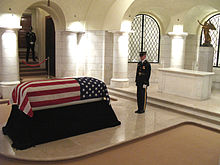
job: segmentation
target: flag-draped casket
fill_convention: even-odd
[[[25,149],[34,145],[43,143],[92,131],[115,126],[120,125],[120,122],[117,118],[110,104],[110,98],[105,83],[97,79],[89,77],[82,77],[78,78],[55,79],[32,81],[21,83],[14,88],[10,102],[12,104],[12,110],[5,127],[3,127],[3,133],[11,138],[13,147],[17,149]]]

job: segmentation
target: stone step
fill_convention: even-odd
[[[24,64],[20,64],[19,68],[22,69],[29,68],[27,69],[36,68],[40,68],[39,64],[38,66],[29,66]]]
[[[40,65],[37,65],[40,63],[30,60],[29,60],[28,64],[23,63],[25,62],[20,61],[19,63],[19,67],[20,69],[23,68],[40,68]],[[30,67],[30,65],[31,65],[31,66]]]
[[[162,98],[159,98],[153,97],[149,95],[148,98],[148,104],[153,106],[160,107],[160,108],[185,114],[198,118],[215,123],[220,124],[220,114],[218,113],[211,112],[207,111],[206,110],[188,106],[189,105],[184,105],[179,103],[175,103],[170,101],[168,101]],[[136,97],[136,93],[134,93],[127,91],[119,90],[121,89],[108,88],[108,89],[110,96],[116,96],[120,98],[128,99],[136,102],[137,101]]]
[[[35,67],[21,67],[20,69],[20,73],[26,72],[39,71],[46,71],[46,69],[45,68]]]
[[[25,58],[26,56],[26,51],[19,51],[18,55],[19,53],[19,59],[20,57]],[[30,50],[29,54],[29,58],[31,56],[32,58],[32,52]]]
[[[25,64],[24,61],[25,63],[26,57],[26,49],[19,49],[19,70],[21,79],[23,79],[27,77],[42,76],[47,76],[47,70],[43,68],[41,68],[38,61],[36,61],[36,62],[32,60],[32,53],[30,50],[29,58],[29,62],[28,62],[29,65]],[[28,66],[31,65],[33,66]]]
[[[33,61],[31,57],[30,60],[29,59],[28,64],[32,65],[39,64],[39,62],[37,61]],[[19,64],[24,64],[25,66],[24,61],[26,64],[26,60],[24,59],[19,59]]]
[[[180,113],[187,114],[192,116],[195,117],[212,122],[218,124],[220,124],[220,118],[217,114],[205,111],[196,108],[185,106],[179,104],[168,102],[164,102],[160,100],[156,100],[152,98],[150,98],[149,97],[148,102],[151,105],[158,107],[164,108],[172,111],[176,111]]]
[[[8,104],[8,101],[10,100],[6,99],[0,99],[0,104]]]
[[[19,56],[19,63],[23,62],[21,61],[26,61],[26,56],[25,55],[23,56]],[[32,55],[29,55],[29,59],[28,57],[30,63],[31,61],[32,63]],[[37,56],[36,59],[38,59]]]
[[[45,70],[39,70],[33,71],[34,70],[30,71],[26,71],[20,72],[20,76],[22,77],[27,76],[34,76],[47,75],[47,71]]]

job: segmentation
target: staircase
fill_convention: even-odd
[[[192,116],[193,117],[208,121],[216,124],[220,124],[220,115],[219,113],[211,112],[201,108],[180,103],[182,102],[180,101],[179,103],[170,101],[167,100],[162,97],[157,97],[148,95],[148,101],[147,101],[149,105],[161,108],[162,109],[173,111],[180,113],[181,113]],[[128,99],[132,101],[136,102],[136,93],[123,90],[118,88],[114,88],[108,87],[109,94],[112,96],[116,96],[120,98]]]
[[[24,79],[28,77],[32,77],[47,76],[47,71],[46,69],[39,67],[41,66],[36,64],[40,64],[39,63],[37,60],[36,62],[32,60],[32,52],[30,52],[29,56],[29,60],[28,64],[32,65],[36,65],[38,66],[30,66],[26,65],[23,61],[27,60],[26,59],[26,50],[24,49],[20,49],[19,52],[19,67],[20,75],[21,79]]]

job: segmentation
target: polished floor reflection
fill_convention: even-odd
[[[118,97],[114,97],[118,101],[111,101],[112,106],[118,118],[122,124],[119,126],[105,129],[85,134],[51,142],[43,144],[24,150],[16,150],[11,147],[11,142],[9,138],[5,136],[0,131],[0,165],[5,156],[11,159],[16,159],[36,161],[51,161],[70,159],[98,151],[130,140],[169,127],[185,121],[192,121],[220,129],[220,125],[218,125],[197,119],[190,116],[186,116],[182,114],[177,113],[154,107],[148,105],[146,113],[142,114],[137,114],[133,112],[136,110],[136,102],[131,100],[123,99]],[[6,104],[2,104],[0,107],[0,128],[4,125],[9,115],[11,107]],[[12,163],[16,165],[16,162]],[[43,163],[38,162],[37,164]]]

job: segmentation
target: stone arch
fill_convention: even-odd
[[[195,34],[200,35],[201,28],[196,19],[194,18],[196,18],[200,21],[204,21],[207,18],[215,14],[218,10],[210,6],[201,5],[197,5],[189,10],[187,12],[185,15],[183,25],[184,23],[184,30],[191,34]]]
[[[38,8],[37,7],[42,9],[48,13],[50,14],[50,15],[54,21],[56,31],[61,31],[65,30],[66,26],[66,23],[64,14],[61,9],[56,3],[52,2],[50,2],[50,6],[47,5],[47,2],[43,1],[38,1],[40,2],[37,2],[31,5],[30,7],[34,8]]]
[[[53,2],[50,2],[50,5],[48,5],[47,1],[38,1],[38,2],[31,4],[26,8],[22,11],[24,12],[28,9],[40,9],[46,12],[52,18],[54,26],[55,36],[54,44],[55,42],[55,48],[53,45],[52,49],[47,49],[47,50],[51,50],[53,53],[51,54],[50,52],[50,59],[49,63],[51,63],[47,66],[50,66],[50,72],[48,69],[49,74],[53,73],[52,76],[55,76],[56,74],[56,66],[57,60],[59,57],[60,52],[58,48],[60,47],[59,44],[60,43],[55,41],[60,39],[60,32],[65,31],[66,29],[66,20],[63,12],[60,6],[57,4]],[[44,31],[45,28],[38,26],[38,36],[40,37],[38,41],[39,41],[37,45],[35,50],[39,53],[38,54],[39,61],[43,61],[46,58],[47,54],[45,53],[46,47],[45,43],[46,35],[46,31]],[[41,65],[42,68],[46,68],[46,64],[44,63],[45,64]]]
[[[161,33],[162,34],[164,34],[165,33],[167,28],[170,21],[170,19],[168,15],[164,9],[162,8],[153,8],[147,7],[144,5],[140,3],[136,3],[135,0],[127,9],[124,14],[123,16],[123,20],[128,20],[132,21],[135,17],[136,15],[141,14],[146,14],[152,17],[156,20],[159,25]]]
[[[155,7],[145,6],[149,3],[144,3],[144,5],[137,0],[121,1],[116,0],[109,10],[107,14],[106,15],[104,25],[104,29],[117,30],[119,30],[123,21],[128,20],[128,21],[132,21],[135,16],[139,14],[147,14],[153,17],[157,20],[161,29],[161,34],[162,34],[166,33],[168,26],[170,22],[170,18],[168,14],[164,8],[162,7]],[[120,10],[119,8],[120,5]]]

